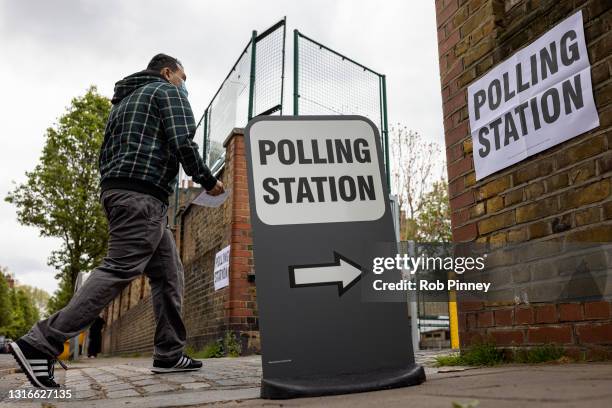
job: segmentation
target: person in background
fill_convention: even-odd
[[[100,316],[98,316],[90,327],[89,329],[88,344],[87,354],[88,358],[96,358],[99,353],[100,353],[102,344],[102,330],[105,324],[105,320]]]

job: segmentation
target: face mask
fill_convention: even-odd
[[[186,97],[188,96],[188,91],[184,80],[181,79],[181,84],[179,88],[180,89],[183,91]]]

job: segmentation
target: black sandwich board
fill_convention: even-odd
[[[372,121],[360,116],[265,116],[250,120],[245,132],[250,204],[263,370],[261,398],[277,399],[358,392],[420,384],[426,379],[423,368],[415,364],[406,302],[376,302],[366,295],[373,256],[387,256],[373,253],[380,244],[396,242],[378,132]]]

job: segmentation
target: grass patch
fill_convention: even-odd
[[[440,356],[436,357],[437,366],[491,366],[501,364],[504,360],[504,354],[503,350],[498,350],[493,343],[481,343],[475,345],[463,352],[454,355]]]
[[[435,358],[437,367],[448,366],[458,366],[463,365],[463,361],[460,353],[456,353],[456,354],[437,356]]]
[[[189,345],[185,350],[186,353],[193,358],[198,359],[219,358],[228,356],[231,357],[238,357],[241,353],[241,345],[235,334],[229,331],[225,333],[224,337],[208,344],[201,349],[195,349]]]
[[[240,356],[242,350],[242,346],[236,337],[234,333],[230,332],[226,332],[223,341],[223,348],[226,355],[230,357],[236,357]]]
[[[511,353],[507,353],[502,349],[497,349],[493,343],[481,343],[473,346],[465,351],[455,354],[435,357],[437,367],[446,366],[491,366],[506,363],[515,363],[534,364],[555,361],[561,361],[566,357],[563,348],[551,344],[547,345],[539,346],[528,349],[519,349]]]
[[[513,362],[518,363],[526,363],[531,364],[556,361],[562,358],[565,354],[563,349],[555,345],[543,345],[545,346],[540,346],[529,349],[519,349],[514,352]]]
[[[185,351],[187,355],[191,357],[196,359],[200,359],[217,358],[224,357],[223,350],[221,345],[218,340],[217,342],[210,343],[205,346],[201,349],[198,350],[191,347],[187,347]]]

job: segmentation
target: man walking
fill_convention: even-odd
[[[160,373],[201,369],[202,363],[183,354],[186,333],[181,314],[184,278],[182,265],[178,255],[173,237],[167,226],[168,197],[172,194],[174,182],[181,164],[188,175],[214,196],[224,192],[223,184],[213,176],[199,154],[197,144],[192,141],[196,126],[187,96],[185,71],[178,59],[159,53],[150,62],[146,70],[131,75],[116,83],[112,104],[99,159],[101,178],[101,199],[109,224],[108,252],[100,266],[93,270],[90,277],[65,308],[35,325],[29,333],[11,344],[11,352],[32,384],[38,387],[59,387],[53,377],[54,365],[66,339],[76,336],[93,322],[102,310],[132,280],[144,273],[149,279],[156,322],[154,341],[153,372]]]

